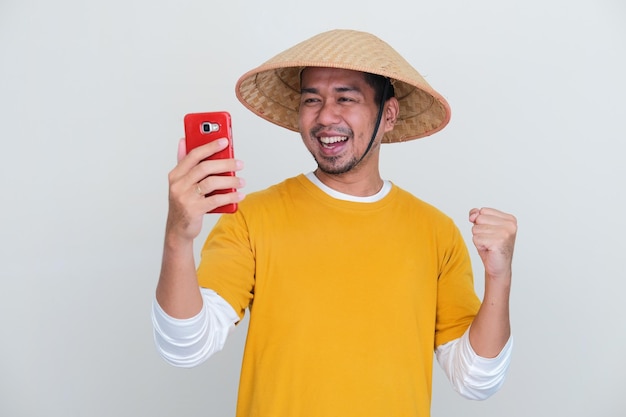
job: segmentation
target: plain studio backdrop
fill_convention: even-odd
[[[233,416],[247,321],[242,323],[221,352],[198,368],[187,370],[170,367],[155,353],[149,312],[159,272],[167,201],[167,174],[175,164],[178,139],[183,135],[182,116],[188,112],[226,110],[232,112],[236,155],[246,163],[247,193],[315,168],[298,135],[272,125],[249,113],[235,98],[234,85],[239,76],[291,45],[327,29],[348,28],[373,32],[403,54],[452,105],[450,126],[434,136],[407,143],[382,146],[382,175],[449,214],[460,227],[472,253],[478,294],[482,295],[482,266],[472,245],[467,213],[473,206],[491,206],[516,214],[519,224],[512,303],[515,351],[508,379],[502,391],[484,403],[459,398],[435,365],[432,416],[626,416],[625,234],[626,220],[624,144],[626,137],[626,5],[622,0],[430,1],[223,1],[158,1],[0,0],[0,114],[1,158],[0,416]],[[217,217],[207,216],[197,250]]]

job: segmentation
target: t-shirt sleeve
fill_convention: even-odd
[[[437,307],[435,333],[435,348],[439,346],[462,336],[466,330],[471,324],[480,306],[480,301],[475,292],[471,262],[467,248],[457,227],[451,223],[449,231],[449,243],[443,251],[441,257],[440,274],[438,280]]]
[[[230,304],[242,319],[246,309],[252,301],[253,297],[255,277],[255,258],[250,242],[248,230],[244,216],[241,210],[233,214],[223,214],[209,234],[201,252],[201,258],[197,273],[200,287],[212,289]]]

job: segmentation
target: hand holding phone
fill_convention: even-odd
[[[197,147],[221,138],[227,138],[229,143],[226,148],[205,159],[205,160],[226,159],[234,159],[234,150],[232,142],[232,126],[230,114],[224,111],[219,112],[193,113],[185,115],[184,120],[186,148],[188,154],[193,149]],[[208,213],[234,213],[237,209],[237,203],[231,203],[212,210]],[[206,195],[207,197],[215,194],[237,192],[233,187],[228,189],[216,190]],[[235,176],[235,172],[230,171],[215,175]]]

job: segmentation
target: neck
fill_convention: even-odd
[[[378,170],[366,175],[356,172],[349,172],[337,175],[325,173],[318,168],[314,173],[317,178],[324,184],[330,188],[339,192],[353,196],[362,197],[372,196],[380,191],[383,185],[383,181],[379,174]]]

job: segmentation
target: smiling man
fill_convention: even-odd
[[[485,268],[485,291],[482,304],[474,292],[469,254],[457,228],[448,216],[382,177],[379,171],[380,144],[421,138],[439,131],[449,122],[449,104],[390,46],[368,33],[345,30],[324,32],[285,51],[241,77],[236,86],[237,96],[248,109],[274,123],[298,132],[317,164],[316,171],[296,176],[245,198],[239,192],[205,196],[215,189],[242,187],[242,179],[217,175],[243,166],[236,160],[206,161],[207,157],[225,147],[225,141],[214,142],[185,154],[184,144],[179,145],[179,163],[170,174],[170,200],[162,267],[153,310],[155,341],[162,356],[175,366],[194,367],[222,348],[228,335],[249,309],[250,321],[242,367],[237,417],[352,416],[429,416],[433,351],[457,392],[470,399],[485,399],[497,391],[504,381],[512,348],[508,307],[512,272],[511,267],[517,224],[513,216],[491,208],[470,209],[473,241]],[[239,211],[221,217],[206,240],[197,272],[193,255],[193,241],[200,233],[203,215],[215,207],[238,201]]]

